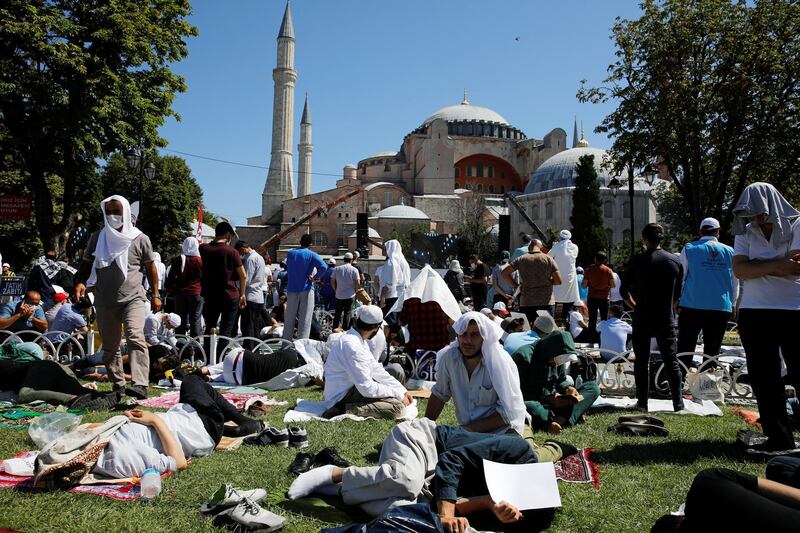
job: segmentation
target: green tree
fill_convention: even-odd
[[[477,194],[472,194],[462,200],[459,206],[458,220],[461,221],[456,232],[461,240],[463,248],[470,254],[475,254],[487,262],[493,262],[497,255],[498,249],[497,236],[491,233],[491,227],[487,224],[485,219],[486,207],[484,196]]]
[[[575,167],[576,173],[575,187],[572,194],[573,198],[573,206],[570,221],[572,225],[572,240],[579,245],[579,255],[577,261],[578,265],[586,265],[592,263],[597,252],[607,249],[607,238],[604,228],[601,206],[599,183],[594,163],[594,155],[589,154],[580,157]]]
[[[10,157],[8,170],[17,170],[24,181],[24,188],[34,196],[34,215],[38,236],[45,247],[64,248],[67,234],[80,217],[73,216],[80,209],[81,195],[90,196],[98,160],[128,146],[154,147],[166,144],[157,132],[167,116],[177,116],[171,107],[175,93],[185,91],[185,81],[170,70],[170,63],[183,59],[188,53],[185,38],[198,33],[185,19],[192,12],[188,0],[89,2],[81,0],[5,0],[0,7],[0,129],[3,134],[3,149]],[[57,188],[48,186],[54,178],[61,184]]]
[[[179,253],[183,239],[192,234],[190,224],[196,217],[198,207],[202,201],[202,191],[192,176],[189,167],[182,158],[175,156],[159,156],[155,154],[148,154],[147,159],[156,165],[156,178],[150,181],[144,178],[143,203],[140,207],[139,219],[137,225],[150,239],[155,250],[161,252],[163,261]],[[126,158],[121,154],[116,154],[111,157],[101,173],[104,198],[113,194],[123,195],[132,203],[139,198],[139,176],[128,168]],[[99,205],[96,211],[100,217]]]
[[[714,216],[722,221],[724,233],[733,221],[730,206],[749,182],[770,181],[795,196],[799,187],[786,181],[800,169],[800,3],[792,0],[759,0],[754,2],[723,0],[644,0],[641,4],[642,16],[635,20],[617,19],[611,34],[618,50],[602,87],[582,87],[577,94],[581,101],[601,102],[612,101],[618,105],[595,130],[614,138],[615,171],[632,161],[636,169],[658,160],[683,201],[682,216],[695,228],[703,217]]]

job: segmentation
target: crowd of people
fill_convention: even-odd
[[[370,277],[359,263],[359,253],[347,252],[339,264],[314,252],[310,235],[305,235],[276,270],[225,221],[216,226],[214,240],[201,245],[193,236],[185,239],[180,253],[164,266],[147,237],[133,223],[127,199],[112,195],[101,203],[105,227],[91,235],[78,268],[71,271],[68,290],[53,281],[65,269],[51,256],[36,264],[25,296],[0,307],[0,330],[11,336],[0,356],[0,388],[17,392],[20,402],[36,399],[99,410],[111,408],[125,396],[145,400],[149,383],[175,371],[182,379],[179,405],[162,415],[133,410],[101,427],[114,434],[94,468],[97,473],[119,477],[139,476],[151,465],[162,471],[184,469],[189,457],[210,454],[223,436],[253,435],[262,444],[275,437],[274,429],[239,412],[205,382],[213,380],[242,385],[264,382],[313,362],[298,343],[319,342],[326,418],[354,415],[399,421],[383,443],[378,466],[354,467],[335,460],[312,469],[308,457],[287,494],[291,500],[315,493],[332,494],[376,517],[406,504],[433,503],[444,531],[463,531],[473,521],[489,528],[526,530],[538,517],[490,498],[482,477],[482,459],[515,464],[557,460],[576,451],[569,443],[535,438],[535,430],[556,434],[585,420],[601,389],[578,347],[597,345],[601,358],[611,359],[632,350],[638,409],[648,410],[651,353],[655,348],[662,359],[675,412],[684,410],[683,385],[701,334],[705,356],[718,356],[729,321],[736,318],[766,441],[752,447],[752,452],[780,455],[796,451],[792,421],[787,413],[782,361],[788,371],[786,383],[796,385],[800,361],[791,326],[800,323],[800,215],[771,184],[749,185],[733,207],[735,246],[720,243],[720,222],[711,216],[700,223],[698,239],[684,245],[679,255],[664,250],[665,230],[658,224],[646,224],[641,235],[645,250],[630,259],[621,274],[614,271],[601,251],[590,265],[577,265],[578,247],[566,229],[549,251],[541,240],[525,236],[522,248],[501,252],[496,262],[470,254],[467,268],[454,258],[443,276],[427,265],[414,277],[398,240],[385,242],[386,260]],[[688,497],[684,525],[708,524],[709,501],[746,500],[756,516],[797,513],[797,464],[778,464],[796,473],[756,479],[725,470],[698,475]],[[92,322],[97,325],[103,348],[66,367],[45,358],[39,344],[21,336],[39,331],[54,345],[91,333]],[[415,401],[406,387],[418,364],[432,353],[431,390],[422,419],[406,420]],[[179,343],[191,337],[204,338],[208,366],[201,369],[180,369]],[[100,367],[113,388],[109,394],[85,387],[72,372],[94,376]],[[255,350],[263,338],[281,338],[294,347],[268,354]],[[324,334],[313,311],[320,305],[333,311],[331,335]],[[446,404],[452,401],[458,426],[436,424]],[[676,520],[664,519],[656,527],[683,528]],[[212,333],[218,335],[217,354],[210,354]]]

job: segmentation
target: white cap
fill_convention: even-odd
[[[560,231],[559,235],[562,240],[566,240],[571,239],[572,235],[570,231],[566,229],[564,229]]]
[[[329,266],[330,265],[334,265],[336,264],[336,260],[334,258],[330,258],[328,261]]]
[[[492,314],[492,310],[490,308],[486,307],[482,308],[479,312],[485,315]]]
[[[170,313],[167,315],[169,323],[175,328],[180,327],[181,323],[181,318],[178,314],[174,313]]]
[[[701,222],[700,226],[700,230],[709,229],[720,229],[720,224],[718,220],[712,217],[707,217]]]
[[[354,256],[353,255],[352,253],[348,252],[346,253],[345,253],[343,257],[347,260],[347,259],[352,260]]]
[[[555,330],[557,327],[553,318],[548,312],[540,309],[537,313],[537,317],[534,322],[533,326],[538,330],[544,334],[548,334]]]
[[[360,253],[358,251],[354,251],[353,254],[354,258],[356,258],[356,259],[360,257]]]
[[[4,263],[3,262],[2,267],[9,267],[10,269],[10,264],[8,263]]]
[[[506,311],[507,311],[507,307],[505,303],[501,302],[496,302],[493,307],[493,310]]]
[[[381,308],[375,305],[368,305],[359,307],[358,318],[360,321],[370,325],[377,325],[383,323],[383,314]]]

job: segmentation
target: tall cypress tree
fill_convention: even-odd
[[[580,157],[575,167],[576,173],[575,187],[573,191],[573,207],[570,219],[572,226],[572,240],[578,245],[580,250],[577,262],[580,266],[592,263],[596,253],[607,248],[607,239],[603,223],[599,185],[597,174],[594,165],[594,155],[585,155]]]

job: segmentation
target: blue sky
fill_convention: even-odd
[[[460,103],[466,86],[470,103],[492,108],[531,137],[540,138],[557,126],[565,129],[571,138],[574,114],[583,122],[590,145],[607,148],[610,140],[591,132],[612,106],[581,104],[574,98],[582,78],[599,83],[615,53],[609,32],[616,16],[635,18],[639,12],[637,2],[620,0],[553,2],[522,0],[409,0],[402,2],[371,0],[294,0],[291,5],[296,38],[295,154],[304,94],[309,93],[314,136],[313,172],[337,176],[313,175],[312,186],[314,192],[334,187],[344,165],[383,150],[398,150],[404,136],[440,107]],[[285,6],[285,0],[194,0],[191,21],[199,30],[199,36],[189,41],[189,57],[173,68],[187,80],[188,92],[177,96],[173,107],[183,117],[181,122],[170,119],[160,130],[169,143],[166,149],[265,167],[269,164],[276,37]],[[240,224],[260,213],[266,170],[185,157],[203,191],[207,208]]]

